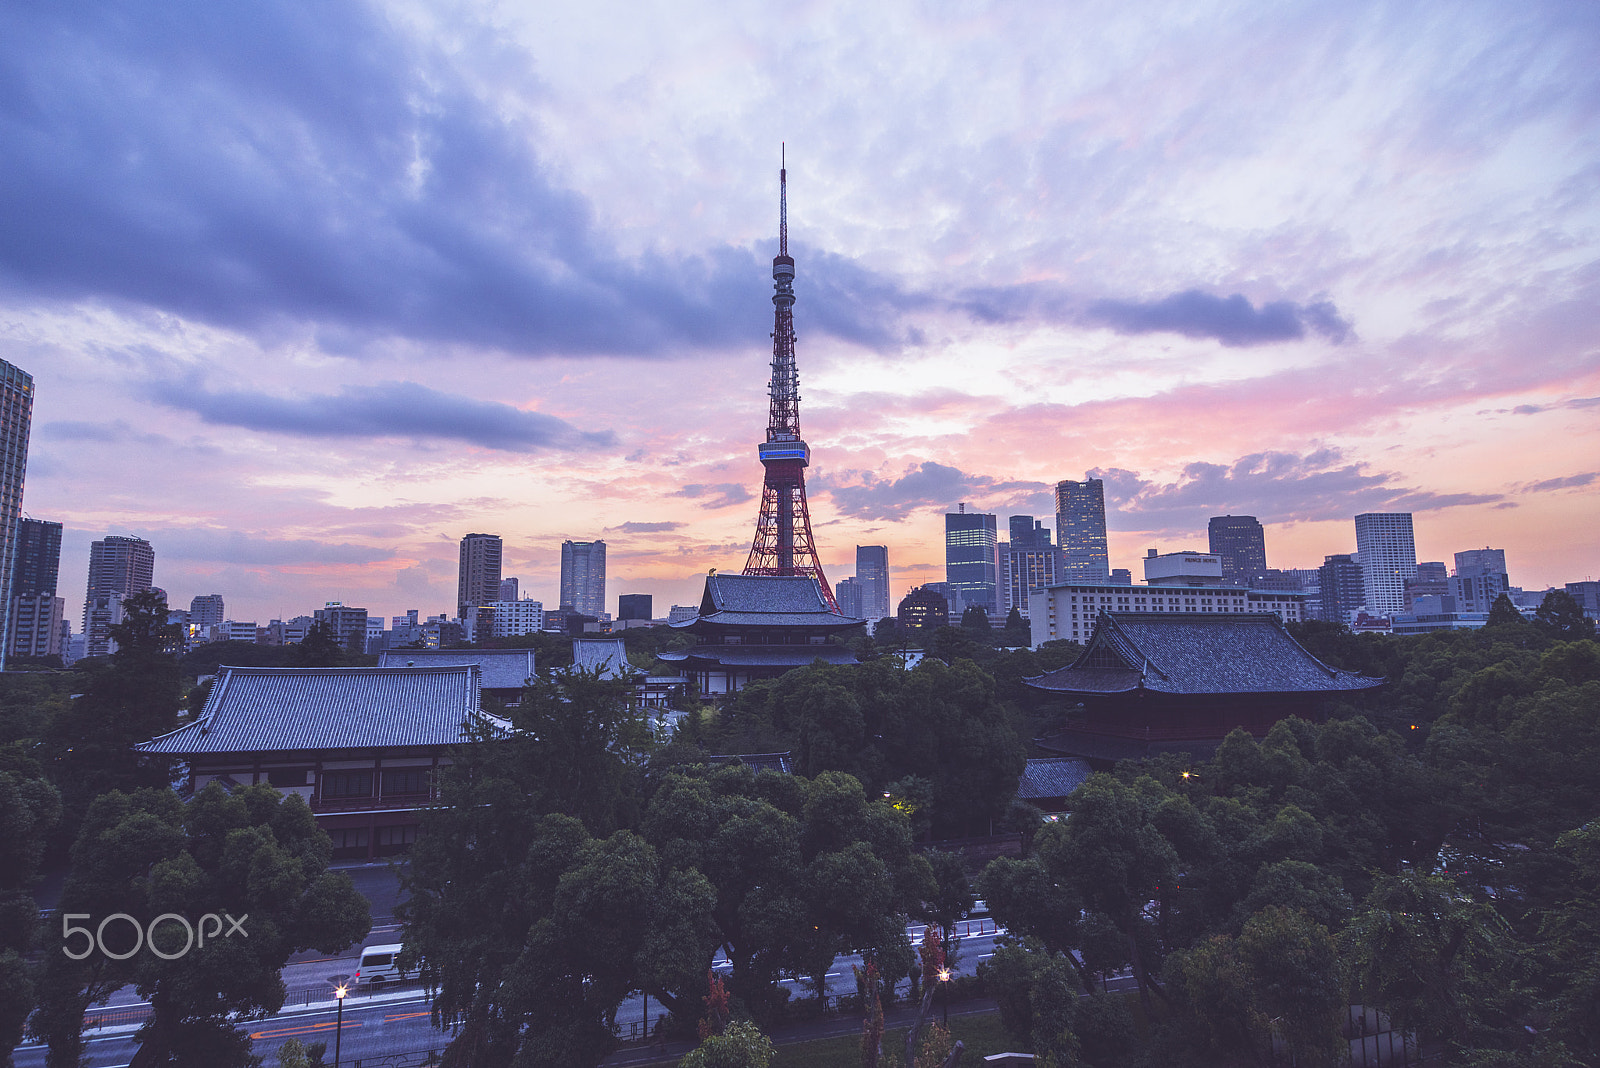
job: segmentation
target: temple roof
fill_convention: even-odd
[[[480,669],[481,684],[484,689],[522,689],[535,673],[534,649],[403,649],[381,651],[377,667],[432,666],[460,666],[477,665]]]
[[[712,574],[707,576],[698,617],[670,625],[684,630],[710,624],[726,626],[797,627],[819,627],[839,629],[862,624],[866,621],[843,616],[829,608],[815,579],[808,576],[757,576]]]
[[[1028,758],[1019,782],[1017,797],[1024,800],[1066,798],[1092,775],[1092,769],[1087,760],[1075,757]]]
[[[452,745],[467,740],[466,725],[473,720],[504,730],[505,721],[479,712],[479,667],[471,665],[347,668],[289,668],[221,667],[199,719],[179,729],[132,747],[141,752],[174,755],[344,750]]]
[[[646,673],[632,666],[628,660],[624,641],[620,638],[585,638],[573,640],[574,667],[599,673],[603,678],[631,680]]]
[[[1030,686],[1044,691],[1091,696],[1142,691],[1172,694],[1328,693],[1366,690],[1382,685],[1384,680],[1329,667],[1306,651],[1288,632],[1275,614],[1100,613],[1088,647],[1073,664],[1025,681]]]

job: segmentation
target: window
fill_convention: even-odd
[[[413,824],[382,826],[376,829],[376,842],[374,852],[376,856],[384,856],[407,852],[416,840],[417,826]]]
[[[371,770],[323,772],[321,797],[325,799],[372,797],[373,775]]]
[[[308,785],[308,775],[309,769],[269,769],[267,773],[267,781],[271,786],[280,788],[291,787],[302,787]]]
[[[418,796],[426,796],[429,792],[429,769],[422,767],[384,769],[382,773],[382,793],[384,797],[409,795]]]
[[[333,844],[332,859],[346,859],[363,858],[367,855],[368,833],[367,828],[335,828],[328,831]]]

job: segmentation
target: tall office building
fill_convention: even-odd
[[[1504,550],[1487,548],[1477,550],[1468,550],[1454,554],[1455,574],[1449,581],[1449,591],[1456,599],[1455,609],[1460,612],[1489,612],[1497,597],[1509,591],[1510,585]]]
[[[1209,551],[1221,558],[1224,582],[1230,585],[1253,586],[1267,570],[1263,527],[1255,516],[1229,516],[1211,517],[1208,524]]]
[[[1447,567],[1442,561],[1419,562],[1412,579],[1406,581],[1404,588],[1404,608],[1407,613],[1413,612],[1416,598],[1427,596],[1443,597],[1449,594],[1449,576]]]
[[[599,619],[604,615],[606,575],[606,546],[605,541],[579,542],[563,541],[560,580],[560,608]]]
[[[653,619],[653,596],[649,594],[625,594],[619,596],[618,620],[648,621]]]
[[[1363,513],[1355,517],[1357,556],[1362,572],[1366,610],[1374,615],[1391,617],[1404,611],[1404,583],[1415,576],[1417,565],[1411,513]]]
[[[111,535],[92,543],[84,610],[85,656],[102,656],[114,651],[108,629],[122,620],[121,602],[125,597],[153,588],[154,551],[150,543],[141,538]]]
[[[520,600],[519,587],[519,579],[515,577],[502,578],[500,584],[498,602],[514,602]]]
[[[0,628],[8,626],[13,589],[11,585],[16,532],[23,494],[30,434],[34,386],[31,375],[0,359]],[[11,644],[6,634],[0,633],[0,668],[4,667],[4,657]]]
[[[1350,554],[1328,555],[1318,572],[1319,592],[1318,618],[1330,622],[1349,624],[1366,603],[1363,570]]]
[[[1460,552],[1453,554],[1457,576],[1499,576],[1508,580],[1508,571],[1504,550],[1487,548]]]
[[[225,603],[222,594],[197,595],[191,601],[191,607],[189,611],[189,624],[203,633],[210,627],[222,624],[226,617]]]
[[[891,613],[891,597],[887,547],[879,545],[857,545],[856,550],[856,570],[855,577],[860,589],[859,611],[853,617],[874,620],[889,617]],[[849,617],[853,613],[844,610],[841,604],[841,610]]]
[[[834,589],[839,611],[843,616],[858,619],[863,618],[863,592],[862,585],[858,578],[851,576],[839,580]]]
[[[998,588],[998,547],[996,515],[987,513],[966,513],[963,503],[956,513],[947,513],[945,517],[945,536],[947,583],[963,607],[982,606],[992,621],[999,615]]]
[[[498,535],[473,533],[462,538],[460,543],[458,581],[458,618],[469,619],[474,607],[499,601],[502,569],[502,540]]]
[[[1083,481],[1062,480],[1056,486],[1056,510],[1057,542],[1062,554],[1062,580],[1104,581],[1110,576],[1103,480],[1087,478]]]
[[[55,593],[57,589],[63,528],[61,523],[23,517],[18,520],[15,538],[11,591],[15,594]]]
[[[1060,551],[1052,543],[1050,530],[1032,516],[1023,515],[1009,517],[1008,527],[1010,540],[999,545],[999,583],[1001,595],[1000,611],[1007,616],[1015,608],[1023,618],[1028,618],[1030,593],[1060,582]]]

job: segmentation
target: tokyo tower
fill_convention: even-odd
[[[744,569],[744,575],[775,576],[807,575],[815,579],[825,601],[834,612],[840,611],[816,553],[805,492],[804,471],[809,462],[809,448],[800,433],[798,373],[795,359],[793,317],[795,265],[787,250],[786,166],[780,168],[779,251],[773,262],[775,321],[769,390],[770,410],[766,441],[758,446],[758,454],[765,471],[761,508],[752,547]]]

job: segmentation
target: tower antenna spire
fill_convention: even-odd
[[[812,576],[829,608],[837,613],[838,606],[818,558],[810,523],[804,483],[804,469],[809,463],[809,448],[802,437],[799,424],[799,392],[793,319],[795,264],[787,249],[786,144],[781,146],[779,251],[773,262],[775,320],[769,390],[770,407],[766,441],[758,446],[758,454],[765,469],[762,503],[754,541],[743,572],[747,575],[790,576]]]

